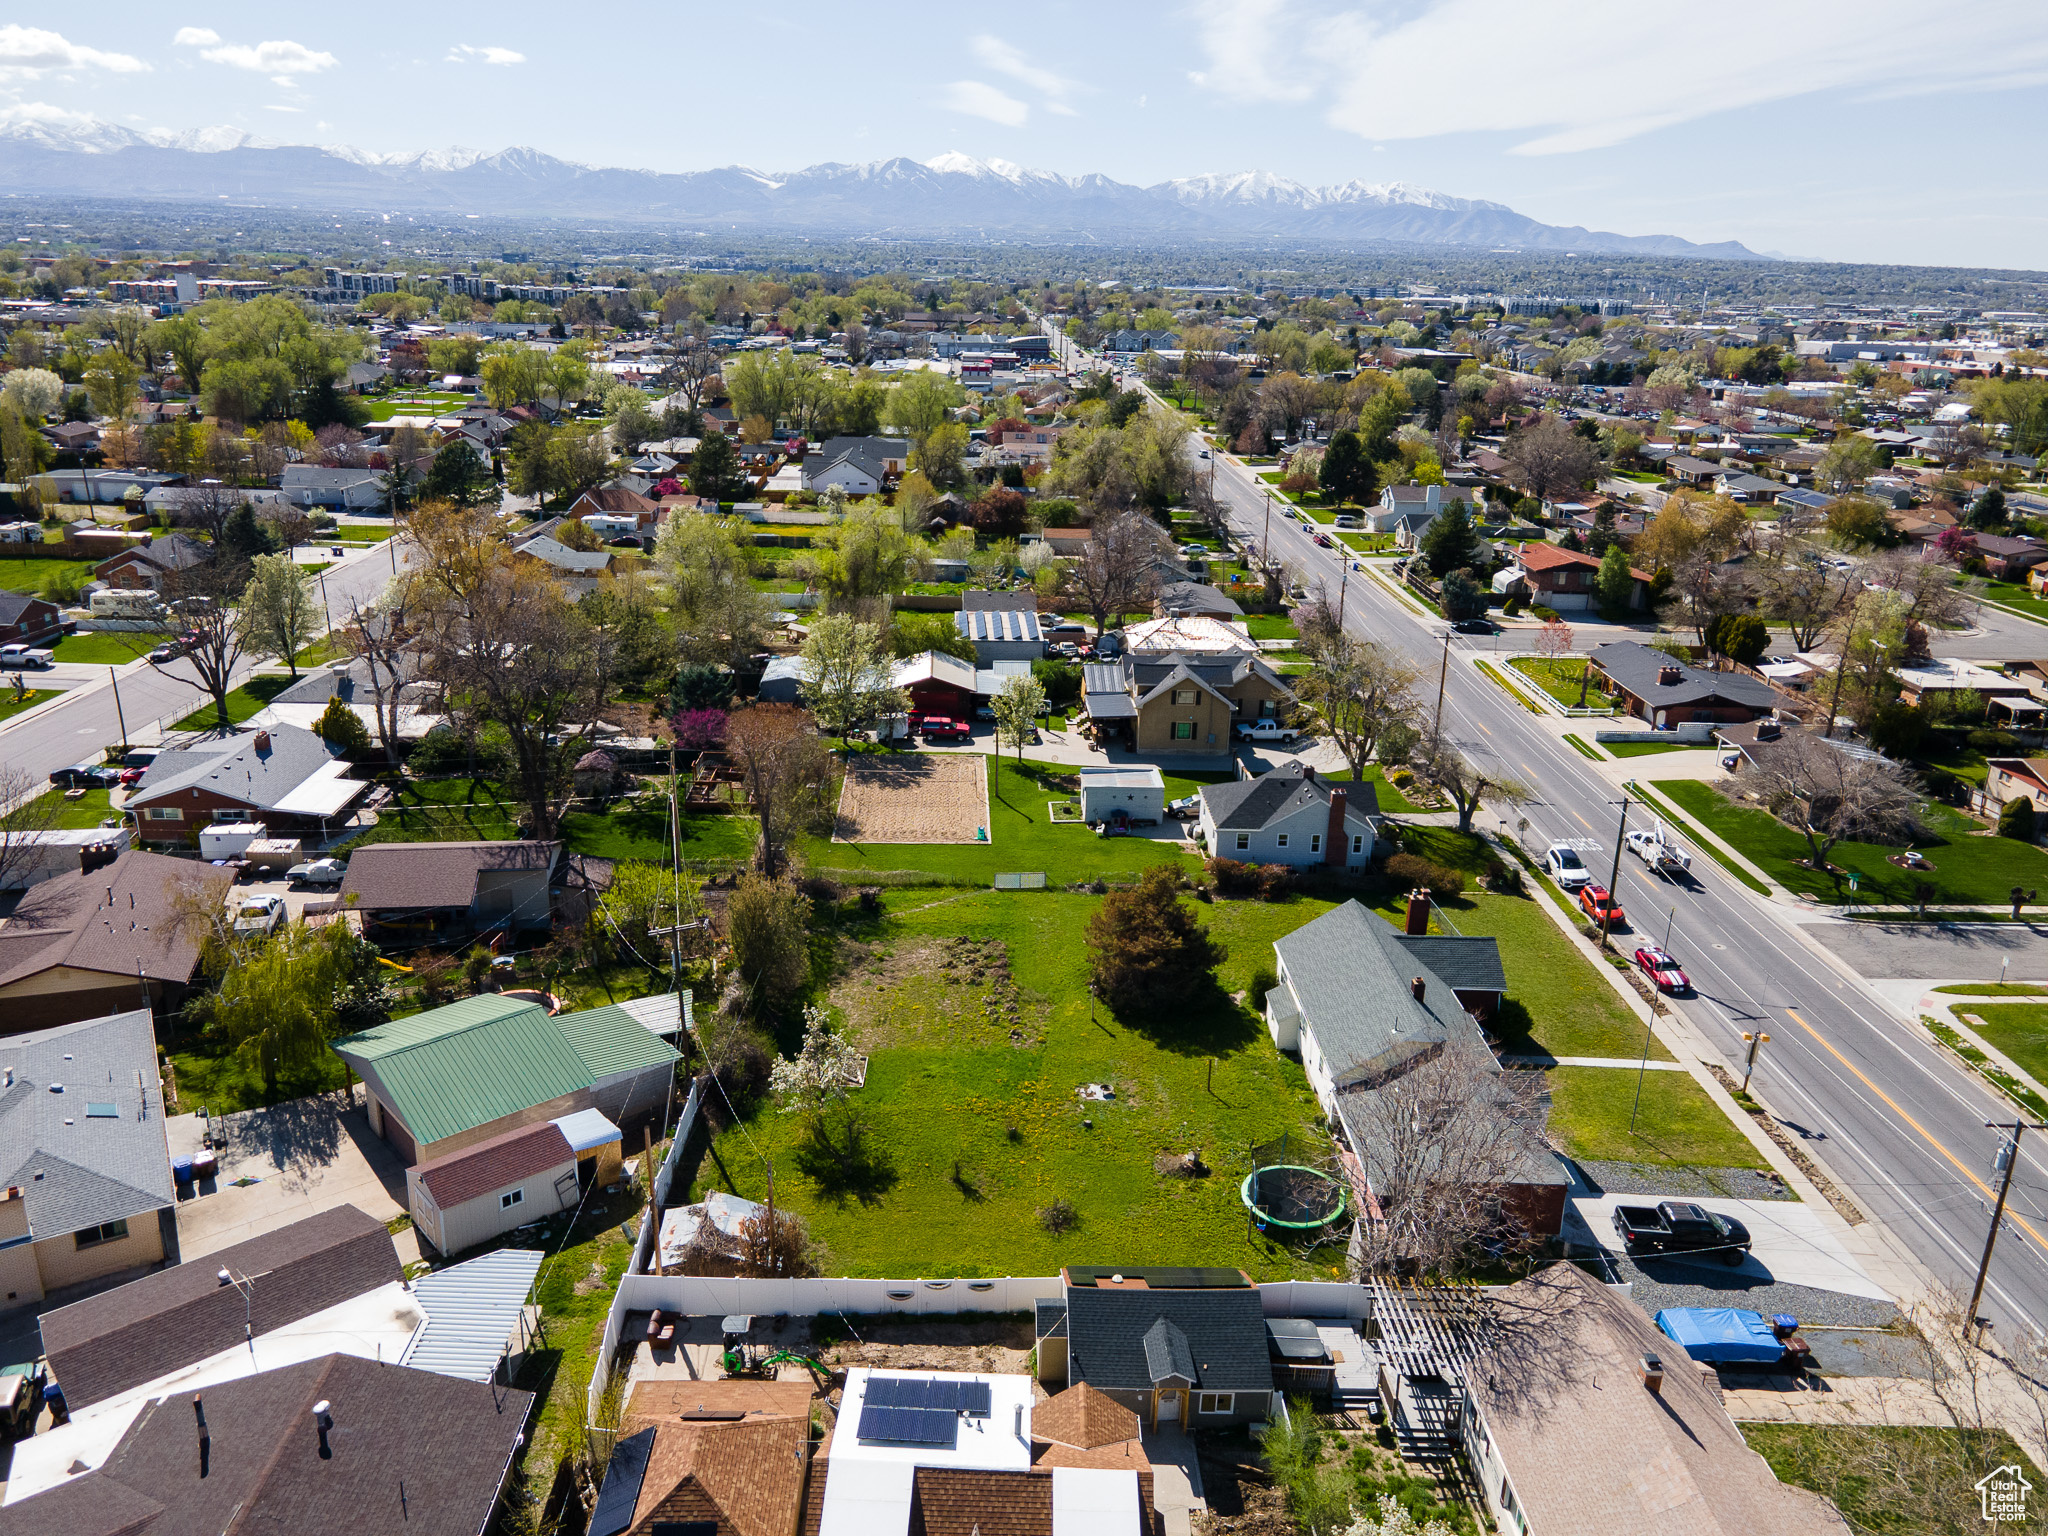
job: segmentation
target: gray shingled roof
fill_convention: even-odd
[[[1037,611],[1036,593],[1027,588],[1009,591],[964,591],[960,594],[962,611]]]
[[[1372,831],[1371,814],[1377,811],[1376,790],[1372,784],[1333,783],[1319,776],[1311,779],[1299,764],[1286,764],[1257,777],[1202,788],[1201,795],[1219,830],[1258,830],[1296,813],[1311,803],[1328,806],[1333,788],[1343,788],[1347,793],[1346,821],[1358,823],[1365,831]]]
[[[0,1076],[10,1081],[0,1093],[0,1186],[17,1187],[26,1205],[30,1233],[37,1241],[152,1212],[176,1203],[168,1157],[152,1020],[148,1009],[137,1010],[0,1039]],[[112,1115],[93,1112],[111,1105]]]
[[[200,952],[196,934],[175,927],[172,908],[189,891],[223,900],[233,880],[229,871],[157,854],[128,850],[91,874],[69,873],[41,882],[26,892],[0,931],[0,986],[62,966],[134,978],[139,971],[151,979],[179,984],[190,981]]]
[[[1478,1028],[1457,1002],[1452,983],[1432,968],[1429,955],[1411,951],[1391,926],[1355,900],[1337,907],[1275,942],[1274,947],[1285,968],[1285,981],[1300,1004],[1304,1029],[1312,1032],[1341,1089],[1347,1077],[1360,1070],[1390,1069],[1424,1049],[1459,1038],[1480,1040]],[[1424,999],[1416,1000],[1410,982],[1419,975],[1424,983]],[[1492,938],[1476,938],[1471,945],[1494,947]]]
[[[1654,707],[1692,704],[1717,699],[1756,710],[1770,710],[1776,706],[1778,696],[1767,683],[1743,673],[1706,671],[1675,660],[1672,656],[1636,642],[1611,642],[1595,648],[1590,654],[1592,663],[1623,689]],[[1673,685],[1658,682],[1665,667],[1677,667],[1681,678]]]
[[[476,899],[479,876],[484,872],[551,870],[562,847],[557,841],[394,843],[366,847],[353,854],[338,895],[365,910],[468,908]]]
[[[1192,1384],[1196,1381],[1196,1369],[1185,1334],[1168,1318],[1162,1316],[1144,1333],[1143,1344],[1146,1363],[1152,1384],[1159,1385],[1175,1379]]]
[[[198,787],[260,809],[274,807],[339,756],[316,733],[286,724],[209,741],[189,749],[162,753],[155,759],[129,799],[131,807],[159,804],[178,791]]]
[[[1271,1391],[1272,1381],[1260,1294],[1256,1287],[1191,1290],[1158,1290],[1068,1285],[1066,1292],[1072,1382],[1085,1381],[1101,1390],[1150,1390],[1156,1378],[1148,1359],[1148,1336],[1162,1319],[1178,1330],[1195,1386],[1207,1391]]]
[[[1439,977],[1457,990],[1506,992],[1506,979],[1497,943],[1492,938],[1436,935],[1410,936],[1396,932],[1391,936],[1399,951],[1411,956],[1421,968]]]

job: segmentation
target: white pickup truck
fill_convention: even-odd
[[[1235,738],[1239,741],[1292,744],[1299,734],[1297,729],[1270,717],[1257,720],[1237,723],[1234,728]]]
[[[1671,839],[1661,826],[1654,830],[1632,830],[1627,835],[1627,846],[1649,869],[1669,879],[1674,879],[1689,872],[1691,860],[1689,853]]]
[[[54,665],[55,659],[54,652],[46,649],[38,649],[19,644],[0,646],[0,669],[10,670],[29,669],[46,669]]]

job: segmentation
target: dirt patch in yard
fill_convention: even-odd
[[[918,1041],[927,1044],[940,1040],[978,1047],[1005,1043],[1028,1049],[1041,1044],[1050,1006],[1044,997],[1019,990],[1012,976],[1007,945],[1001,941],[954,937],[870,950],[848,967],[829,997],[842,1010],[865,1047],[871,1050]]]
[[[987,760],[979,754],[905,754],[880,760],[857,759],[847,764],[833,838],[835,842],[896,844],[971,843],[984,840],[988,825]]]
[[[848,1320],[859,1336],[823,1348],[820,1358],[837,1371],[855,1367],[894,1370],[923,1370],[974,1373],[1022,1373],[1035,1341],[1028,1317],[986,1316],[957,1320],[864,1318]]]

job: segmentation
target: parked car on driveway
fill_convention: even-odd
[[[235,904],[232,928],[234,933],[241,936],[251,936],[271,932],[283,922],[286,914],[286,905],[282,897],[272,894],[239,897]]]
[[[1578,903],[1595,924],[1604,923],[1610,931],[1628,928],[1625,912],[1606,887],[1596,882],[1589,882],[1578,890]]]
[[[1193,819],[1199,815],[1201,802],[1199,794],[1179,798],[1167,804],[1165,810],[1167,817],[1179,819]]]
[[[967,723],[949,717],[927,717],[923,722],[920,733],[925,741],[965,741],[971,739],[971,730]]]
[[[1573,890],[1588,883],[1592,877],[1576,850],[1564,843],[1554,843],[1546,851],[1544,858],[1545,868],[1558,885],[1567,890]]]
[[[1234,736],[1240,742],[1292,743],[1300,734],[1295,727],[1284,725],[1276,719],[1261,719],[1256,721],[1240,722],[1234,727]]]
[[[1666,1200],[1653,1205],[1617,1205],[1611,1220],[1630,1258],[1660,1254],[1714,1252],[1730,1267],[1741,1264],[1751,1245],[1751,1234],[1740,1221],[1714,1213],[1690,1202]]]
[[[347,866],[341,859],[324,858],[294,865],[285,873],[288,883],[296,884],[323,885],[339,884],[345,878]]]

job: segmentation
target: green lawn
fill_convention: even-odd
[[[0,722],[56,697],[60,690],[40,689],[30,689],[18,697],[10,693],[0,697]]]
[[[1958,1005],[1957,1011],[1982,1020],[1981,1025],[1964,1022],[1985,1040],[2038,1081],[2048,1079],[2048,1005],[2003,1003]]]
[[[579,811],[564,818],[564,839],[572,851],[602,858],[666,863],[670,856],[670,826],[666,805],[654,809],[620,806],[604,813]],[[756,822],[750,815],[685,814],[682,820],[682,858],[687,861],[741,860],[750,857],[757,839]]]
[[[471,397],[463,394],[435,393],[395,399],[373,399],[367,402],[371,420],[375,422],[387,421],[397,415],[436,415],[471,403]]]
[[[230,725],[242,723],[263,710],[275,696],[291,686],[295,680],[285,675],[261,674],[250,678],[246,683],[230,691],[227,698]],[[174,724],[174,730],[203,730],[217,727],[220,713],[215,703],[210,699]]]
[[[1808,854],[1806,839],[1763,811],[1739,808],[1698,780],[1654,781],[1655,787],[1790,890],[1850,904],[1912,904],[1921,882],[1932,888],[1929,903],[2003,903],[2014,883],[2034,888],[2048,886],[2048,855],[2031,845],[1974,831],[1976,824],[1943,806],[1929,802],[1922,816],[1931,836],[1915,846],[1935,867],[1932,872],[1906,870],[1887,862],[1887,855],[1900,851],[1865,843],[1839,842],[1828,855],[1833,865],[1859,875],[1859,889],[1851,893],[1845,879],[1838,896],[1833,878],[1793,863]]]
[[[187,1035],[180,1048],[174,1043],[171,1051],[179,1099],[179,1113],[190,1113],[203,1106],[217,1116],[342,1088],[346,1070],[340,1058],[327,1052],[318,1066],[300,1073],[282,1075],[275,1096],[266,1093],[261,1073],[238,1062],[231,1051],[219,1049],[202,1037]]]
[[[2030,983],[1987,983],[1962,983],[1938,987],[1933,990],[1938,994],[1983,997],[2026,996],[2048,996],[2048,986]]]
[[[1557,1067],[1547,1073],[1552,1094],[1550,1126],[1553,1138],[1570,1157],[1587,1160],[1722,1167],[1766,1167],[1766,1162],[1688,1074],[1667,1071],[1642,1074],[1641,1106],[1633,1134],[1629,1127],[1639,1074],[1625,1068]]]
[[[1282,639],[1298,639],[1298,629],[1286,614],[1247,614],[1244,621],[1251,638],[1255,640]]]
[[[65,636],[52,647],[57,661],[89,664],[126,665],[145,655],[164,640],[162,635],[144,631],[84,632]]]
[[[1584,660],[1554,660],[1543,658],[1518,657],[1509,661],[1508,665],[1561,704],[1575,709],[1581,702],[1581,683],[1590,668]],[[1596,686],[1588,685],[1584,695],[1585,708],[1612,711],[1612,705]]]
[[[21,592],[38,593],[51,586],[73,591],[92,578],[94,562],[83,560],[67,560],[50,558],[0,560],[0,589]]]
[[[1377,763],[1369,763],[1363,780],[1372,786],[1375,792],[1377,805],[1381,812],[1391,814],[1414,814],[1422,812],[1425,807],[1409,799],[1387,779],[1385,767]],[[1334,781],[1351,782],[1351,774],[1347,768],[1323,776]]]
[[[494,782],[457,778],[407,782],[374,827],[350,841],[350,849],[381,843],[466,840],[509,840],[515,836],[522,809]],[[563,819],[564,840],[572,851],[606,858],[664,862],[670,857],[669,824],[666,805],[651,809],[622,801],[605,811],[574,811]],[[682,857],[687,861],[725,861],[748,857],[756,839],[755,823],[751,817],[685,813],[682,819]]]
[[[876,960],[839,978],[831,996],[869,1052],[866,1084],[851,1099],[867,1118],[869,1156],[851,1160],[811,1147],[805,1119],[763,1108],[715,1144],[742,1196],[766,1198],[765,1157],[775,1162],[777,1199],[802,1214],[831,1255],[829,1273],[880,1276],[1052,1273],[1065,1263],[1238,1263],[1261,1279],[1330,1272],[1249,1236],[1238,1192],[1251,1145],[1289,1133],[1312,1139],[1319,1113],[1300,1067],[1278,1053],[1256,1015],[1225,996],[1271,960],[1270,941],[1327,908],[1320,902],[1216,902],[1198,910],[1232,954],[1220,971],[1221,989],[1169,1021],[1122,1021],[1087,997],[1084,931],[1101,898],[1059,893],[939,893],[927,888],[889,892],[884,918],[854,931]],[[939,976],[935,946],[951,939],[1005,944],[1015,980],[1021,1042],[1012,1044],[1008,1016],[983,1013],[981,985]],[[1161,1154],[1198,1149],[1213,1174],[1200,1180],[1163,1177],[1154,1167]],[[1063,1198],[1079,1211],[1078,1226],[1058,1236],[1043,1229],[1036,1212]],[[1074,1089],[1085,1082],[1111,1082],[1118,1096],[1110,1104],[1078,1100]],[[691,1198],[723,1182],[707,1158]]]
[[[1977,594],[1985,601],[2038,622],[2048,623],[2048,602],[2024,584],[1987,580]]]
[[[52,826],[59,829],[90,829],[99,827],[106,819],[117,814],[111,807],[109,790],[102,788],[86,789],[78,800],[66,800],[64,789],[53,787],[38,799],[54,802],[58,807]],[[100,760],[97,751],[87,755],[92,762]]]
[[[1656,755],[1677,751],[1712,751],[1711,746],[1698,746],[1677,742],[1607,742],[1599,744],[1601,749],[1616,759]]]
[[[848,844],[817,836],[803,840],[801,851],[810,866],[856,879],[864,872],[908,870],[987,883],[998,872],[1045,872],[1049,884],[1058,885],[1101,878],[1122,878],[1158,863],[1178,863],[1192,869],[1178,842],[1143,837],[1099,838],[1079,823],[1053,824],[1047,814],[1051,800],[1073,798],[1072,792],[1052,789],[1052,778],[1075,771],[1069,766],[1025,761],[1021,769],[1013,755],[989,760],[990,844]],[[1221,767],[1211,774],[1164,776],[1168,800],[1195,793],[1204,783],[1230,782],[1235,776]]]
[[[1500,946],[1509,992],[1501,1016],[1492,1026],[1510,1054],[1636,1059],[1642,1052],[1646,1028],[1589,960],[1580,953],[1537,904],[1537,897],[1476,892],[1444,904],[1453,924],[1465,936],[1493,936]],[[1652,1037],[1650,1059],[1671,1061],[1670,1052]]]
[[[1743,1423],[1742,1435],[1782,1483],[1810,1490],[1836,1503],[1856,1536],[1963,1536],[1992,1529],[2039,1530],[2038,1495],[2025,1523],[1994,1527],[1985,1523],[1975,1483],[1985,1474],[2005,1464],[2022,1466],[2032,1487],[2040,1488],[2043,1475],[2005,1429],[1948,1427]]]

